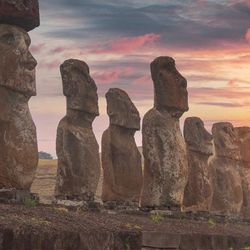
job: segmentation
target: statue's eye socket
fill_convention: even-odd
[[[0,37],[0,42],[11,45],[12,44],[15,42],[15,38],[13,34],[8,33],[3,35]]]

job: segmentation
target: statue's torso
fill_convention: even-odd
[[[67,195],[78,196],[89,192],[94,194],[96,190],[100,174],[100,170],[99,147],[93,132],[92,128],[84,127],[73,123],[66,117],[64,117],[59,124],[57,132],[57,142],[56,142],[58,161],[58,175],[56,189],[56,195]]]
[[[3,187],[13,187],[23,189],[29,189],[33,181],[38,161],[38,154],[36,134],[36,129],[29,110],[28,102],[11,91],[0,87],[0,104],[1,108],[0,121],[0,135],[2,143],[0,145],[0,166],[1,170],[0,185]]]
[[[168,113],[162,113],[155,109],[151,109],[144,117],[142,130],[143,134],[143,152],[145,160],[144,166],[145,170],[145,182],[142,203],[151,203],[156,205],[171,206],[179,206],[182,202],[185,185],[187,184],[188,167],[185,144],[184,140],[182,136],[179,124],[179,119],[171,117]]]
[[[104,185],[103,198],[107,200],[129,200],[138,201],[141,189],[142,181],[142,177],[141,156],[134,139],[134,134],[129,132],[126,128],[120,128],[118,129],[110,127],[104,132],[102,140],[102,144],[105,145],[102,149],[102,160],[104,172]]]

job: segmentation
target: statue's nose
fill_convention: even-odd
[[[25,64],[25,65],[28,70],[32,70],[36,67],[37,63],[37,62],[30,52],[28,52],[27,58]]]

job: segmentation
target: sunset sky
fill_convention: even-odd
[[[66,114],[65,98],[62,93],[62,87],[59,66],[65,59],[74,58],[86,61],[90,67],[90,72],[98,87],[100,115],[94,122],[94,130],[99,143],[103,132],[108,126],[108,118],[106,114],[106,101],[104,96],[109,88],[116,87],[124,89],[136,105],[142,117],[153,106],[153,87],[149,67],[150,62],[156,57],[162,55],[170,56],[175,58],[178,70],[187,78],[190,110],[182,117],[181,122],[188,116],[197,116],[204,120],[206,127],[210,130],[212,123],[220,121],[230,121],[236,126],[246,125],[250,127],[250,0],[121,0],[40,0],[41,26],[30,32],[32,42],[31,51],[38,62],[37,71],[37,96],[31,99],[30,106],[33,117],[37,127],[39,149],[50,153],[55,157],[55,144],[56,130],[59,120]],[[141,146],[141,135],[138,131],[136,135],[137,144]]]

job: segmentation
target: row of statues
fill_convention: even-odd
[[[125,91],[117,88],[111,88],[106,94],[107,108],[110,124],[102,135],[101,166],[99,159],[99,148],[92,130],[92,122],[98,114],[98,105],[97,88],[94,81],[91,77],[86,63],[82,61],[71,59],[64,62],[60,67],[63,85],[63,91],[67,101],[67,114],[59,123],[57,134],[58,171],[56,189],[56,198],[61,199],[75,199],[89,201],[93,200],[100,175],[100,165],[103,169],[103,176],[102,199],[104,203],[129,204],[151,208],[165,208],[176,209],[180,208],[190,211],[212,211],[224,214],[249,214],[250,194],[249,164],[250,138],[250,127],[235,128],[229,123],[224,122],[213,124],[212,135],[205,129],[203,121],[196,117],[186,118],[184,125],[184,139],[182,135],[179,123],[179,119],[188,109],[187,81],[176,69],[174,60],[169,57],[158,57],[151,64],[151,71],[155,92],[154,107],[145,114],[142,126],[144,166],[142,167],[141,155],[136,145],[134,137],[135,132],[140,130],[140,114]]]
[[[97,87],[90,75],[89,67],[85,62],[74,59],[66,60],[60,67],[64,94],[67,102],[67,114],[58,124],[56,147],[58,159],[58,168],[55,195],[57,199],[79,200],[88,202],[94,199],[102,168],[103,176],[102,199],[104,203],[130,204],[150,208],[165,208],[195,211],[212,211],[225,214],[241,214],[245,217],[250,218],[250,127],[235,128],[229,123],[217,123],[213,125],[212,134],[205,130],[202,120],[196,117],[186,118],[184,125],[184,138],[181,133],[179,118],[189,109],[188,104],[187,81],[176,69],[174,59],[170,57],[158,57],[150,65],[154,89],[154,107],[144,115],[142,126],[144,166],[134,138],[134,133],[140,129],[140,114],[125,91],[114,87],[106,93],[107,111],[110,122],[102,137],[101,162],[99,155],[99,147],[92,129],[92,123],[99,114]],[[36,94],[35,77],[36,61],[28,50],[31,42],[27,32],[39,25],[38,0],[23,1],[19,0],[1,0],[0,5],[7,10],[0,14],[0,51],[1,55],[0,72],[0,189],[14,188],[20,190],[29,190],[34,179],[38,161],[38,153],[36,131],[28,106],[29,99]]]

